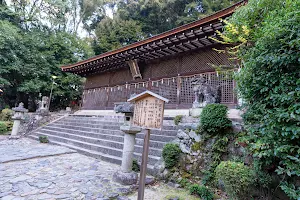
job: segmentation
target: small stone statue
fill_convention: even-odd
[[[41,109],[47,109],[48,110],[49,97],[45,96],[43,96],[42,99],[42,105]]]
[[[207,83],[205,79],[202,77],[193,77],[191,81],[191,85],[193,85],[193,89],[195,96],[195,100],[193,103],[193,108],[198,108],[206,106],[208,104],[216,103],[220,103],[221,99],[221,86],[213,87]]]
[[[38,100],[37,102],[38,108],[36,111],[37,114],[44,115],[48,115],[49,113],[48,104],[49,106],[48,102],[49,104],[49,98],[47,96],[43,96],[42,99],[42,101]]]

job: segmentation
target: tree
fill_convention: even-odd
[[[6,104],[12,107],[21,101],[31,110],[35,110],[35,101],[39,94],[45,95],[49,95],[51,83],[51,74],[65,79],[58,82],[57,89],[54,93],[53,97],[58,104],[50,104],[56,107],[68,106],[69,101],[78,99],[82,85],[81,78],[74,75],[61,72],[60,65],[76,62],[79,60],[84,59],[93,55],[92,50],[88,44],[74,35],[64,32],[56,32],[32,27],[24,30],[22,24],[18,23],[14,24],[6,20],[0,21],[0,83],[4,90],[4,100]]]
[[[300,91],[300,76],[299,69],[300,45],[299,41],[300,29],[300,1],[286,0],[281,1],[265,0],[249,0],[248,4],[238,9],[232,16],[229,21],[225,21],[226,25],[224,34],[218,33],[223,40],[222,43],[236,45],[227,50],[241,61],[242,65],[240,72],[236,76],[238,87],[238,92],[245,102],[246,112],[243,117],[246,125],[247,134],[246,138],[250,148],[256,160],[262,166],[261,170],[277,173],[281,180],[280,185],[281,189],[292,199],[299,199],[300,193],[300,185],[296,183],[300,176]]]
[[[131,20],[126,20],[106,18],[100,22],[97,27],[95,31],[97,38],[94,44],[94,49],[96,54],[100,54],[109,51],[113,50],[140,40],[144,38],[141,29],[140,25],[135,21]]]

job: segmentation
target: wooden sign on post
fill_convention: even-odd
[[[147,130],[144,140],[143,152],[141,165],[140,176],[139,188],[138,195],[138,200],[143,200],[144,198],[145,181],[147,168],[148,156],[149,147],[150,133],[150,129],[161,129],[163,124],[164,108],[164,104],[169,102],[169,100],[154,93],[150,91],[146,91],[129,99],[128,102],[134,102],[135,105],[134,108],[133,125],[141,127]]]

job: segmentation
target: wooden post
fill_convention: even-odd
[[[148,155],[149,150],[150,134],[150,129],[161,129],[163,124],[164,108],[164,104],[169,102],[169,100],[150,91],[145,91],[140,94],[128,99],[128,102],[135,102],[134,109],[134,113],[132,123],[132,125],[146,129],[147,131],[145,134],[144,141],[142,159],[141,165],[140,176],[138,195],[138,200],[144,200],[145,181],[147,169]]]
[[[138,200],[142,200],[144,199],[145,181],[147,169],[148,154],[149,148],[150,133],[150,129],[147,129],[147,131],[145,135],[144,140],[143,150],[141,166],[140,175],[139,185],[138,194]]]

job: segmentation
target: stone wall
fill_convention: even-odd
[[[52,112],[54,113],[50,113],[47,115],[42,116],[35,113],[26,113],[25,115],[25,119],[23,120],[22,121],[20,126],[18,135],[22,136],[27,135],[39,127],[47,124],[50,122],[55,120],[65,115],[62,113],[56,112]]]

